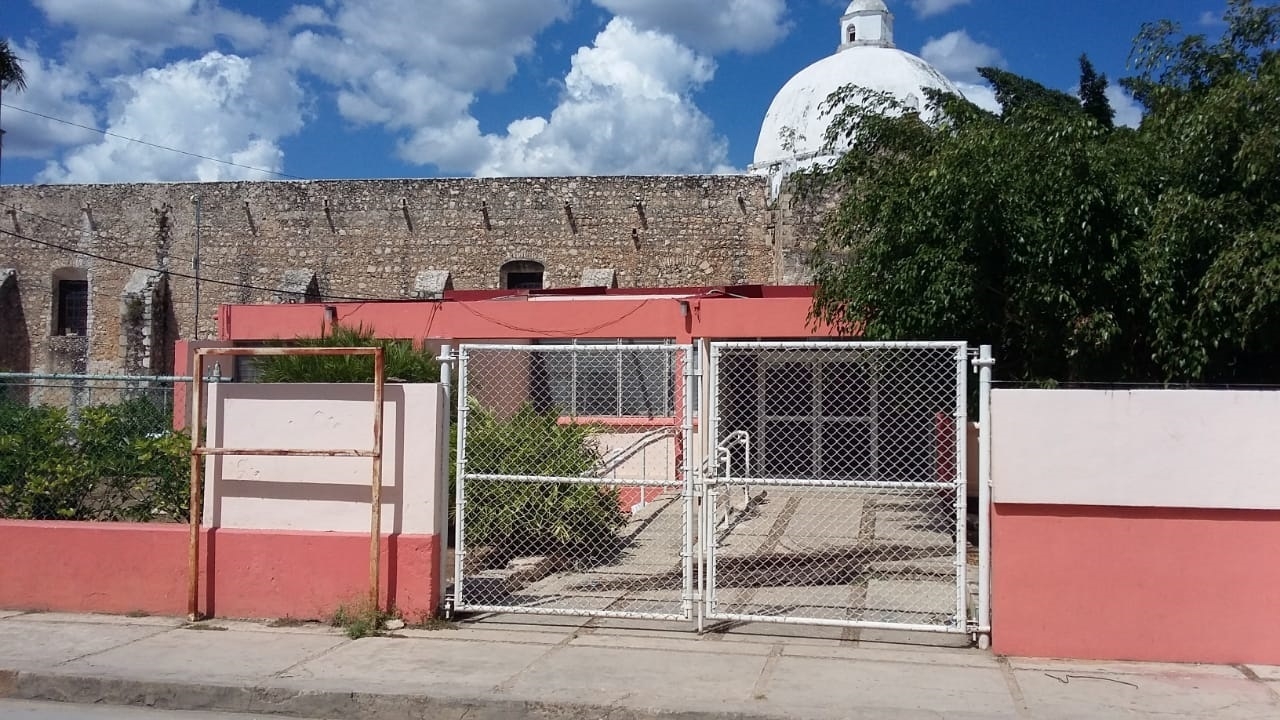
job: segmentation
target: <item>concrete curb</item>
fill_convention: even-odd
[[[776,716],[735,713],[676,712],[587,704],[530,702],[512,700],[440,698],[426,696],[333,691],[304,691],[267,687],[237,687],[208,684],[167,682],[0,670],[0,698],[8,699],[143,707],[177,711],[219,711],[344,720],[403,720],[407,718],[490,720],[542,719],[551,720],[778,720]]]

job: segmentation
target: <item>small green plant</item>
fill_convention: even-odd
[[[435,616],[425,616],[420,622],[407,626],[415,630],[433,631],[452,630],[457,630],[457,623]]]
[[[394,613],[390,613],[372,606],[367,601],[350,605],[344,604],[337,607],[329,623],[335,627],[342,628],[347,636],[352,639],[357,639],[382,635],[385,622],[396,617]]]
[[[411,341],[377,339],[372,329],[363,326],[349,327],[337,325],[324,337],[299,339],[293,344],[300,347],[382,347],[384,351],[384,368],[386,377],[400,382],[417,383],[437,383],[440,375],[438,362],[428,349],[415,347]],[[278,383],[372,383],[374,378],[373,358],[368,356],[309,356],[287,355],[262,357],[255,360],[263,382]]]
[[[495,481],[479,481],[467,485],[466,539],[469,544],[494,546],[501,558],[517,544],[522,552],[575,554],[589,548],[600,549],[626,521],[620,509],[617,492],[589,484],[554,484]],[[600,462],[601,452],[593,437],[596,427],[560,423],[558,412],[538,412],[527,405],[505,420],[474,405],[469,409],[467,431],[467,472],[477,474],[576,477],[592,472]]]

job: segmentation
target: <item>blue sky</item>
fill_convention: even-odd
[[[0,30],[24,61],[29,87],[25,93],[5,93],[0,121],[6,132],[0,183],[265,179],[274,177],[335,178],[726,172],[740,171],[750,163],[763,116],[776,91],[795,73],[834,51],[845,0],[5,0]],[[897,45],[932,62],[980,103],[992,102],[973,71],[978,64],[994,64],[1068,91],[1077,81],[1077,57],[1085,52],[1112,80],[1124,76],[1132,39],[1144,22],[1169,17],[1193,32],[1215,33],[1227,0],[886,0],[896,16]],[[32,112],[191,153],[186,155],[75,128]],[[1137,108],[1117,92],[1113,99],[1124,121],[1137,122]]]

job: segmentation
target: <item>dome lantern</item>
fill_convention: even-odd
[[[887,48],[895,47],[893,39],[893,16],[882,0],[853,0],[840,20],[841,30],[841,42],[838,48],[841,51],[860,46],[871,46]]]

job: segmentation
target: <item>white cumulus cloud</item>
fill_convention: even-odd
[[[106,74],[118,69],[132,69],[160,58],[168,49],[178,48],[212,49],[217,39],[223,38],[240,51],[256,50],[270,42],[270,32],[266,24],[258,18],[222,7],[217,0],[74,0],[32,0],[52,22],[71,26],[77,32],[70,44],[69,54],[74,65],[98,75]]]
[[[927,40],[921,51],[921,57],[955,82],[981,82],[977,68],[990,66],[1001,67],[1005,66],[1005,60],[998,49],[975,40],[963,29],[950,32],[945,35]]]
[[[279,141],[302,127],[301,92],[286,68],[265,58],[252,59],[212,52],[196,59],[181,61],[113,81],[114,96],[110,105],[108,131],[120,136],[139,139],[242,165],[280,172],[284,163]],[[37,178],[42,182],[85,183],[149,180],[154,181],[264,179],[264,173],[134,143],[119,137],[104,136],[94,143],[75,148],[59,162],[50,162]]]
[[[597,37],[592,47],[580,49],[573,58],[562,99],[549,118],[526,118],[510,124],[504,137],[488,136],[489,156],[475,173],[484,175],[637,174],[716,172],[727,171],[727,142],[715,132],[712,121],[691,100],[691,93],[714,77],[714,61],[683,46],[667,34],[638,28],[628,19],[615,17]]]
[[[973,39],[966,30],[960,29],[938,37],[932,37],[927,40],[920,53],[921,57],[949,78],[968,100],[982,108],[999,113],[1000,107],[996,100],[994,91],[981,77],[977,71],[979,67],[1004,67],[1006,62],[1001,52],[996,48]]]
[[[472,0],[438,0],[429,9],[416,0],[344,0],[332,4],[331,15],[301,6],[291,10],[291,20],[312,26],[293,36],[288,55],[296,70],[313,74],[336,87],[336,104],[343,118],[355,124],[380,126],[400,136],[397,144],[401,157],[416,164],[436,164],[441,170],[470,172],[486,153],[471,108],[480,92],[501,90],[517,70],[517,60],[533,53],[535,36],[551,24],[568,16],[571,0],[498,0],[483,3]]]
[[[726,51],[757,52],[770,48],[787,34],[790,26],[786,19],[786,0],[593,0],[596,4],[619,16],[627,17],[643,29],[652,29],[672,35],[684,45],[713,54]]]
[[[1139,103],[1120,86],[1113,84],[1106,89],[1106,96],[1115,112],[1115,125],[1135,128],[1139,126],[1143,118],[1143,110]]]
[[[941,14],[961,5],[966,5],[972,0],[911,0],[910,4],[920,18],[925,18]]]
[[[48,157],[60,148],[96,140],[100,136],[68,123],[95,127],[94,110],[81,99],[92,88],[88,78],[82,73],[40,55],[37,47],[29,45],[13,47],[22,64],[26,81],[26,90],[21,92],[11,88],[4,93],[3,101],[8,107],[3,110],[4,153],[8,155],[41,158]],[[68,122],[49,121],[40,115],[62,119]]]

